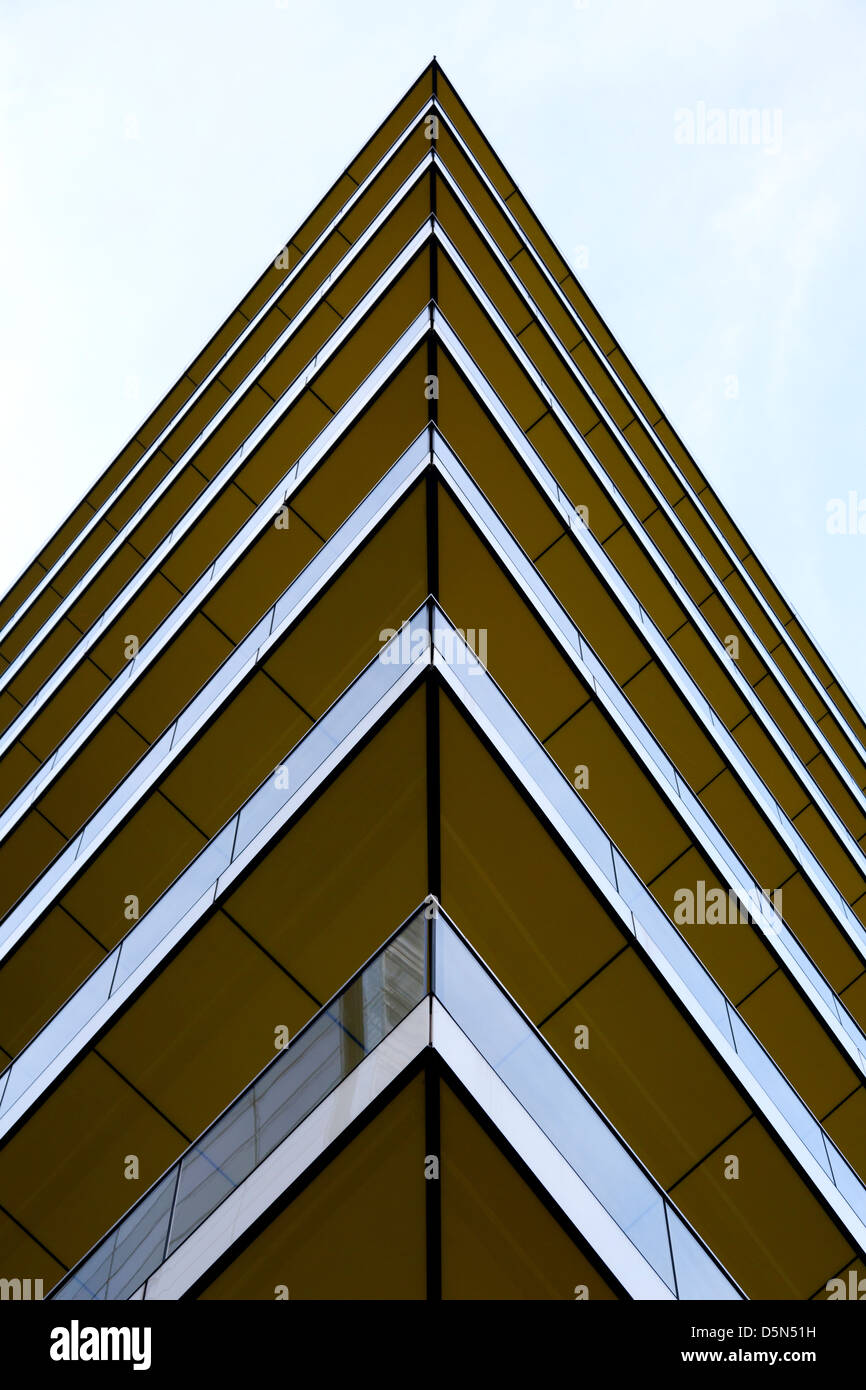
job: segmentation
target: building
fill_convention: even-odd
[[[866,725],[558,253],[440,67],[431,63],[0,605],[0,911],[0,1268],[6,1295],[78,1299],[817,1299],[858,1296],[866,1271]]]

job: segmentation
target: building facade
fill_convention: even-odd
[[[599,316],[436,61],[432,62],[0,605],[0,1274],[5,1297],[38,1287],[50,1299],[831,1299],[866,1294],[866,725]]]

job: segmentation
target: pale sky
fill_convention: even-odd
[[[0,0],[0,442],[3,482],[0,522],[0,591],[6,588],[137,428],[434,53],[760,557],[861,706],[866,707],[864,624],[866,533],[827,533],[828,504],[853,492],[866,509],[866,425],[862,414],[866,287],[862,266],[866,188],[866,3],[851,0],[542,0],[535,4],[471,0],[351,4],[342,0]],[[743,107],[763,113],[757,143],[717,139]]]

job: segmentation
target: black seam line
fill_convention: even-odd
[[[565,1007],[576,998],[579,993],[608,968],[608,966],[622,954],[631,948],[631,942],[627,940],[602,965],[598,967],[545,1017],[534,1025],[539,1031]]]
[[[53,1260],[66,1272],[73,1266],[68,1265],[62,1260],[20,1220],[4,1205],[0,1202],[0,1211],[5,1215]]]
[[[18,744],[40,765],[47,759],[41,757],[30,748],[24,741],[23,737],[18,736],[15,741]],[[51,749],[46,757],[51,755]]]
[[[72,837],[68,836],[56,825],[51,820],[39,806],[32,807],[36,812],[56,833],[60,835],[67,845]]]
[[[508,258],[508,265],[512,264],[523,251],[524,247],[520,246],[517,251],[514,255]]]
[[[309,720],[311,725],[315,723],[317,717],[312,715],[276,678],[263,664],[258,669],[258,673],[263,675],[274,684],[277,689]]]
[[[532,429],[534,429],[550,412],[549,408],[546,408],[542,413],[533,423],[523,430],[524,435],[528,436]]]
[[[310,529],[323,545],[327,543],[328,537],[324,537],[291,503],[285,503],[289,511],[297,517],[301,521],[303,525]]]
[[[314,398],[319,401],[332,417],[335,413],[335,412],[315,390],[312,386],[308,386],[307,389]]]
[[[186,1135],[182,1129],[176,1124],[142,1091],[123,1073],[100,1052],[98,1046],[91,1049],[92,1054],[98,1057],[149,1106],[173,1129],[185,1139],[187,1147],[193,1142],[192,1138]]]
[[[799,869],[795,868],[781,883],[777,885],[777,891],[781,891],[787,883],[788,884],[793,879],[799,876]]]
[[[695,849],[694,844],[690,841],[685,848],[673,857],[671,861],[649,879],[644,885],[649,891],[654,883],[665,874],[680,860],[691,851]]]
[[[606,547],[610,540],[616,535],[619,530],[623,529],[624,523],[620,522],[600,543],[602,547]]]
[[[567,533],[564,529],[551,543],[542,549],[534,559],[532,564],[537,564],[539,560],[545,556]]]
[[[526,330],[536,324],[536,320],[532,317],[530,318],[519,331],[515,333],[515,337],[519,339]]]
[[[646,661],[623,682],[621,683],[620,690],[625,691],[626,687],[640,675],[647,667],[652,666],[655,662],[655,656],[650,656]]]
[[[118,706],[112,711],[112,715],[116,717],[130,729],[134,733],[145,742],[147,752],[153,746],[157,740],[151,741],[146,734],[136,727],[122,711],[122,707]],[[106,720],[104,727],[111,721]],[[132,770],[133,764],[128,770],[128,772]],[[67,764],[68,768],[72,764]]]
[[[866,967],[864,967],[844,986],[839,991],[840,998],[849,988],[866,974]]]
[[[161,797],[199,833],[203,838],[203,848],[213,837],[200,827],[184,809],[173,801],[171,797],[163,790],[161,786],[157,786],[154,790]],[[193,862],[192,858],[189,863]],[[193,855],[193,859],[197,856]]]
[[[739,1012],[745,1002],[757,992],[766,983],[777,973],[781,972],[781,965],[776,965],[761,981],[744,995],[733,1007]]]
[[[568,349],[569,355],[573,355],[577,350],[586,340],[581,336],[572,348]]]
[[[818,748],[816,748],[816,752],[807,760],[803,760],[806,767],[810,766],[812,762],[816,760],[821,754],[821,750]]]
[[[331,303],[330,299],[326,298],[324,302],[333,312],[337,315],[341,322],[345,321],[345,316]]]
[[[679,625],[668,634],[666,635],[665,639],[669,644],[675,636],[684,628],[690,625],[690,620],[687,616]]]
[[[678,1185],[685,1181],[688,1177],[705,1163],[707,1159],[729,1142],[732,1137],[750,1121],[756,1118],[753,1112],[750,1112],[743,1121],[738,1124],[715,1145],[706,1152],[702,1158],[697,1161],[669,1186],[666,1190],[669,1196]]]
[[[99,945],[107,955],[113,948],[106,945],[76,916],[66,906],[61,898],[55,905],[63,912],[78,926]],[[37,923],[33,930],[37,930],[40,923]]]
[[[589,436],[602,422],[600,416],[595,422],[582,436],[585,441]]]
[[[339,235],[340,235],[350,248],[354,243],[350,238],[349,239],[338,225],[334,230]]]
[[[241,923],[226,909],[222,907],[221,913],[226,916],[239,931],[243,934],[307,996],[316,1006],[317,1010],[321,1010],[324,1003],[307,987],[269,950],[264,946],[260,940]]]
[[[213,618],[206,610],[206,608],[203,604],[196,609],[196,613],[190,617],[200,615],[208,621],[225,641],[229,643],[231,650],[223,660],[227,660],[229,656],[233,654],[239,644],[236,640],[231,637]],[[214,597],[217,591],[215,589],[207,598],[206,602],[209,602],[212,597]],[[227,572],[223,579],[227,578],[229,573],[235,572],[233,570]],[[183,625],[185,627],[192,624],[190,618],[190,622]],[[182,629],[179,629],[176,636],[179,636]],[[165,647],[163,653],[169,648]]]
[[[261,380],[257,379],[255,383],[262,392],[268,397],[272,404],[276,402],[277,398],[263,385]],[[268,365],[275,365],[276,358],[274,362]]]
[[[231,485],[238,490],[243,497],[249,502],[254,512],[257,509],[259,504],[254,497],[247,493],[237,480],[237,478],[234,478]]]
[[[866,890],[863,891],[848,904],[853,908],[866,894]]]
[[[822,1126],[830,1116],[843,1105],[853,1096],[862,1089],[859,1083],[835,1105],[831,1107],[821,1119]]]
[[[347,168],[345,171],[345,176],[350,178],[357,188],[361,186],[361,185],[357,179],[352,175]]]
[[[748,711],[743,715],[741,719],[737,720],[734,724],[729,727],[728,732],[733,734],[737,728],[739,728],[741,724],[745,723],[748,719],[752,717],[751,711]]]
[[[592,696],[587,696],[587,698],[552,730],[545,738],[541,739],[542,744],[545,745],[553,738],[573,719],[588,705],[592,703]]]
[[[660,423],[664,422],[664,416],[660,415],[655,422],[652,423],[651,426],[652,429],[656,429]]]

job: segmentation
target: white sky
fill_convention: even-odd
[[[866,283],[862,268],[866,187],[866,4],[856,0],[541,0],[537,4],[468,0],[350,4],[345,0],[0,0],[0,591],[10,583],[190,361],[434,52],[568,260],[598,307],[777,582],[861,704],[866,706],[863,604],[866,534],[827,534],[827,501],[866,493],[863,357]],[[703,109],[759,108],[766,113],[768,140],[759,145],[678,143],[674,132]]]

